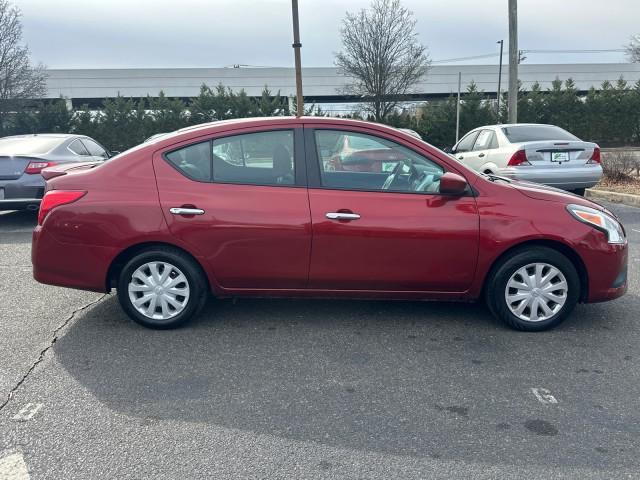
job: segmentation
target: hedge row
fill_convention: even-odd
[[[221,85],[213,88],[203,85],[198,96],[186,103],[182,100],[166,97],[161,91],[158,97],[149,97],[136,101],[119,96],[105,100],[101,109],[97,110],[85,106],[70,112],[63,101],[42,102],[34,107],[0,118],[0,133],[4,135],[25,133],[72,132],[88,135],[95,138],[111,150],[122,151],[140,143],[153,134],[172,131],[187,126],[210,121],[258,116],[289,115],[288,101],[279,92],[274,95],[265,87],[260,98],[250,98],[245,91],[235,92]],[[556,80],[546,92],[537,83],[528,91],[521,91],[518,104],[519,122],[549,123],[561,126],[583,139],[597,142],[603,146],[640,145],[640,81],[631,86],[621,78],[615,85],[605,81],[599,89],[592,88],[586,95],[580,95],[571,79],[564,81]],[[450,146],[455,142],[456,120],[456,97],[450,96],[447,100],[428,102],[421,107],[421,116],[395,112],[385,120],[389,125],[415,129],[429,142],[440,147]],[[500,112],[496,112],[495,99],[490,99],[472,83],[462,97],[460,134],[485,124],[504,123],[506,116],[506,95]],[[324,115],[320,109],[315,108],[310,113]]]

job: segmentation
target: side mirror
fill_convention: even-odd
[[[439,193],[444,195],[448,195],[461,196],[466,192],[468,183],[465,178],[458,174],[451,172],[445,172],[440,179],[440,184]]]

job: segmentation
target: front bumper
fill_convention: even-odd
[[[561,165],[550,167],[541,167],[533,165],[525,165],[514,167],[506,167],[499,170],[498,175],[516,180],[525,181],[543,184],[566,190],[571,190],[594,187],[601,180],[603,173],[601,165],[594,164],[577,167],[568,167],[563,170]]]
[[[590,245],[583,245],[578,251],[586,267],[588,280],[588,294],[585,300],[589,303],[608,301],[623,296],[628,290],[628,244],[609,244],[601,240],[602,232],[594,232],[589,241]]]

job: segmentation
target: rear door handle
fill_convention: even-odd
[[[174,207],[169,210],[171,214],[178,215],[202,215],[206,212],[204,210],[197,208]]]
[[[477,156],[481,158],[485,156],[485,154],[483,153],[481,153]]]
[[[461,160],[465,157],[461,155],[461,156],[458,157],[459,160]]]
[[[335,212],[328,212],[330,213],[326,213],[326,218],[333,220],[356,220],[361,218],[359,214],[355,213]]]

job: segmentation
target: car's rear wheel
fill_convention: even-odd
[[[533,247],[512,252],[494,268],[486,288],[486,299],[492,312],[510,326],[515,329],[527,331],[540,331],[554,327],[564,320],[574,308],[580,296],[580,281],[576,269],[570,260],[558,251],[545,247]]]
[[[144,251],[129,260],[122,269],[118,281],[118,295],[121,306],[134,321],[148,328],[167,329],[179,327],[196,315],[205,304],[208,294],[207,282],[200,268],[191,257],[178,250],[166,247],[156,247]]]

